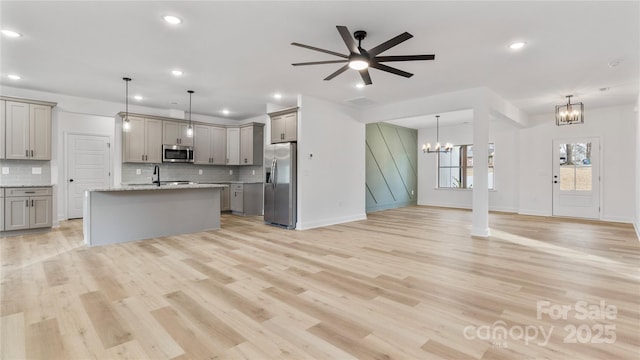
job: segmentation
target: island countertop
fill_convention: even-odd
[[[164,190],[187,189],[210,188],[223,188],[229,186],[222,184],[175,184],[169,183],[167,184],[163,184],[160,186],[153,184],[124,184],[119,187],[112,187],[89,189],[86,191],[99,191],[103,192],[118,191],[127,191],[150,190]]]

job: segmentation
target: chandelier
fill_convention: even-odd
[[[423,144],[422,149],[423,153],[431,153],[450,152],[453,147],[454,146],[450,143],[446,143],[443,147],[439,141],[439,119],[440,115],[436,115],[436,144],[434,149],[431,148],[431,144],[429,143]]]
[[[571,103],[571,98],[574,95],[567,95],[568,100],[567,104],[559,105],[558,104],[555,108],[556,125],[558,126],[576,124],[584,124],[584,107],[583,103]]]

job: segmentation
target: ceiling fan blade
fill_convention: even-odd
[[[345,65],[330,75],[323,80],[330,80],[342,73],[348,69],[349,69],[349,65],[347,64]]]
[[[371,85],[372,83],[370,75],[367,68],[359,71],[365,85]]]
[[[405,61],[428,60],[433,60],[435,59],[435,55],[407,55],[403,56],[402,55],[398,56],[380,56],[373,58],[377,62],[386,62]]]
[[[293,42],[293,43],[290,44],[292,45],[309,49],[325,53],[344,58],[348,58],[348,55],[346,55],[331,51],[303,44]]]
[[[343,63],[347,61],[348,60],[331,60],[329,61],[321,61],[311,62],[295,63],[291,64],[294,66],[311,65],[325,64],[342,63]]]
[[[375,63],[373,63],[369,66],[383,71],[384,71],[392,73],[401,76],[409,78],[410,77],[414,75],[412,74],[383,64]]]
[[[346,26],[336,26],[338,31],[342,37],[347,47],[351,53],[360,54],[360,52],[357,45],[349,31]]]
[[[372,57],[387,50],[390,48],[395,46],[413,37],[410,33],[405,32],[377,46],[373,48],[368,50],[368,52]]]

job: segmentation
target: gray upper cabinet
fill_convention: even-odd
[[[226,154],[227,148],[226,141],[227,139],[226,128],[217,126],[213,126],[211,129],[212,139],[212,163],[215,165],[225,165],[227,156]]]
[[[15,101],[3,101],[4,105],[4,127],[5,135],[4,158],[10,159],[33,160],[51,160],[51,118],[52,106],[48,105],[39,104]]]
[[[197,164],[220,165],[226,165],[226,139],[227,135],[224,127],[202,125],[194,125],[194,163]]]
[[[194,146],[194,137],[189,137],[187,132],[188,128],[188,123],[184,122],[167,121],[163,121],[163,144],[172,145],[178,144],[179,145],[190,146]]]
[[[210,126],[202,125],[194,125],[194,164],[212,164],[212,151],[211,147],[212,143],[211,128]]]
[[[227,144],[226,165],[240,165],[240,129],[237,127],[230,127],[226,129],[227,139]]]
[[[142,118],[144,117],[129,116],[130,128],[128,131],[124,131],[123,138],[123,162],[152,163],[160,163],[162,160],[162,120]]]
[[[262,165],[263,159],[264,135],[264,126],[261,124],[253,124],[251,125],[241,127],[240,132],[240,165]]]
[[[292,142],[297,141],[297,108],[294,108],[270,114],[271,126],[271,143]]]
[[[5,157],[5,129],[6,125],[5,116],[6,101],[4,100],[0,100],[0,159],[4,159]]]

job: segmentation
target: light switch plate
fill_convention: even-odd
[[[230,169],[229,171],[229,175],[233,175],[233,169]]]
[[[255,169],[252,170],[252,175],[255,175]]]
[[[139,175],[141,174],[141,169],[136,169],[136,174]]]
[[[42,168],[40,167],[32,167],[32,174],[42,174]]]
[[[9,167],[2,167],[2,174],[4,175],[8,175],[9,173]]]
[[[199,169],[198,174],[201,175],[203,174],[203,170],[201,169]]]

